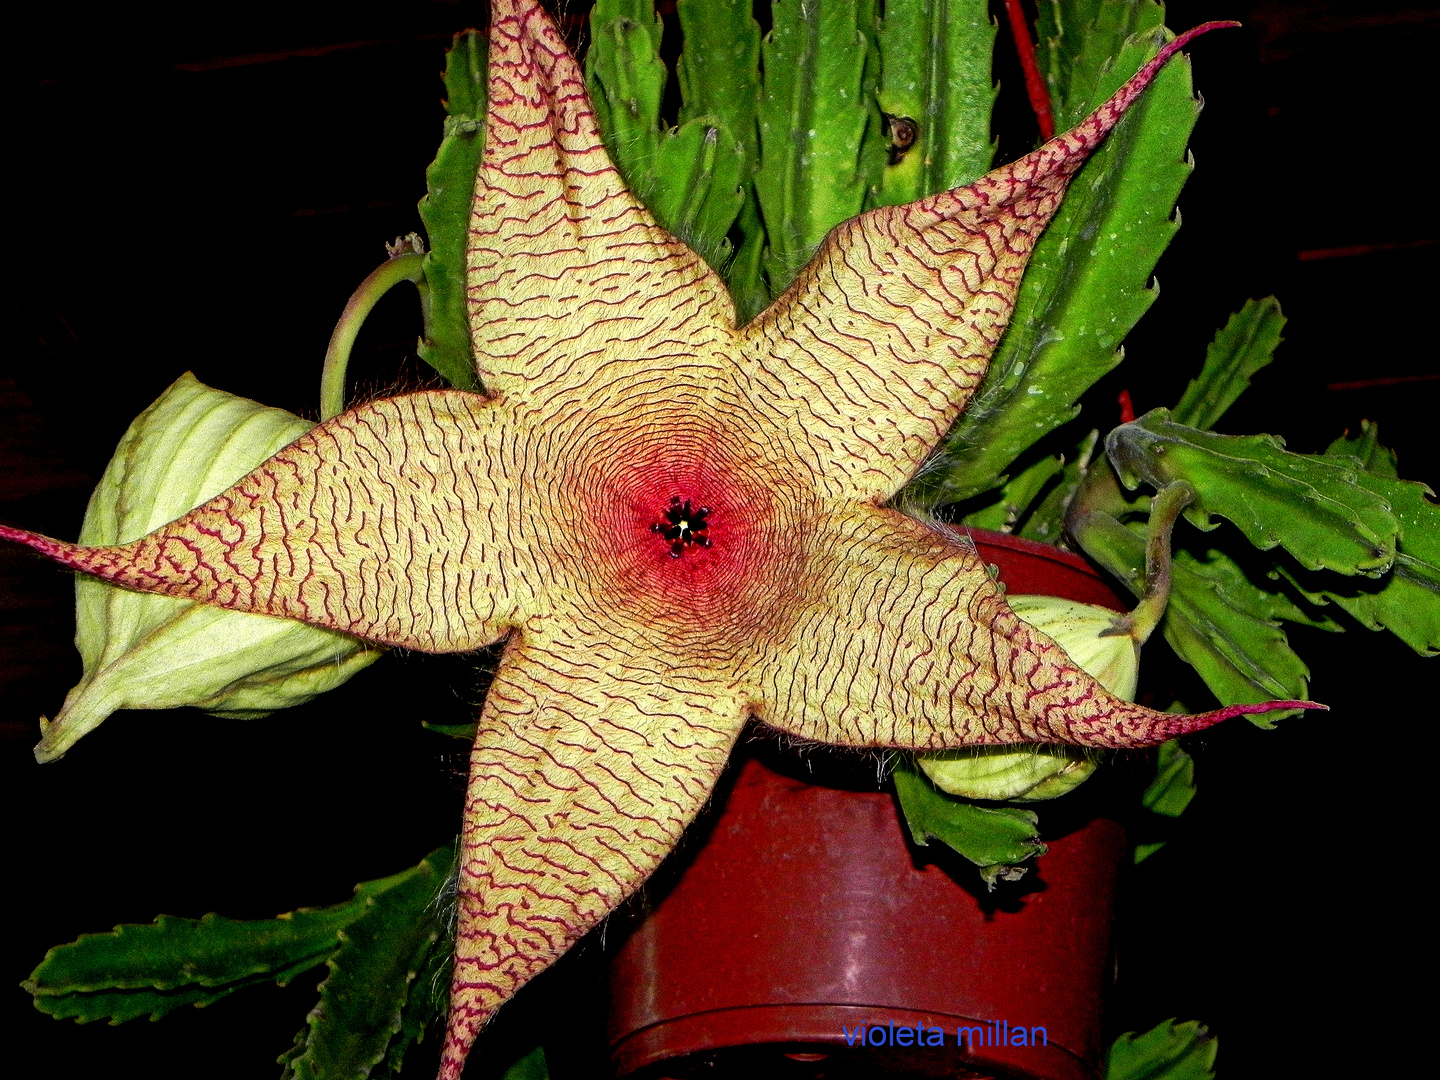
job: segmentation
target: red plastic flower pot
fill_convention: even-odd
[[[912,850],[892,794],[874,789],[875,760],[851,755],[869,774],[869,790],[807,782],[804,764],[774,767],[752,751],[737,753],[731,776],[678,855],[647,891],[638,922],[610,930],[627,935],[610,962],[608,1040],[618,1075],[819,1078],[895,1075],[1095,1080],[1101,1066],[1102,1006],[1114,972],[1111,954],[1115,886],[1128,852],[1123,827],[1102,815],[1055,839],[1021,885],[986,894],[973,868],[935,849]],[[1002,535],[976,533],[976,543],[1013,594],[1044,593],[1124,610],[1117,597],[1082,560],[1052,548]]]

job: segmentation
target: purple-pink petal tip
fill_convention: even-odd
[[[1176,54],[1198,37],[1215,29],[1240,27],[1242,23],[1232,20],[1218,20],[1200,24],[1179,35],[1163,47],[1154,59],[1145,65],[1135,80],[1143,85],[1147,84],[1154,73]]]
[[[1241,715],[1252,715],[1287,709],[1318,710],[1329,711],[1329,705],[1307,700],[1278,700],[1258,703],[1238,704],[1226,706],[1207,715],[1216,716],[1216,722]]]
[[[76,569],[82,569],[73,559],[77,546],[65,543],[40,534],[7,526],[0,525],[0,541],[13,541],[24,545],[49,558]]]

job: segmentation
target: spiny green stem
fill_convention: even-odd
[[[349,359],[354,342],[363,323],[380,298],[399,282],[408,281],[415,283],[420,293],[422,307],[428,306],[428,295],[423,268],[423,254],[412,250],[392,257],[370,274],[352,294],[333,332],[327,349],[321,381],[320,400],[322,420],[327,420],[345,410],[345,385]]]

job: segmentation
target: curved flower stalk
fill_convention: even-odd
[[[1010,610],[973,548],[884,506],[931,451],[970,397],[1008,320],[1027,255],[1059,204],[1069,179],[1169,57],[1205,27],[1180,37],[1077,128],[969,186],[864,214],[836,228],[782,297],[742,328],[721,280],[632,197],[604,151],[580,71],[535,0],[495,0],[488,74],[486,139],[470,219],[467,284],[471,338],[488,395],[440,391],[372,402],[316,427],[212,501],[134,543],[93,549],[11,529],[0,530],[69,566],[126,586],[338,629],[371,641],[442,653],[508,642],[478,723],[463,825],[454,985],[441,1077],[455,1080],[478,1030],[499,1006],[632,892],[664,858],[707,797],[748,717],[803,738],[842,745],[924,749],[1015,743],[1145,746],[1272,703],[1185,717],[1154,712],[1112,696]]]
[[[120,589],[91,577],[76,579],[77,644],[84,672],[53,721],[41,719],[42,738],[34,750],[39,762],[54,761],[117,709],[157,709],[193,706],[222,717],[255,718],[304,702],[342,683],[381,654],[347,634],[168,597]],[[298,416],[208,387],[186,372],[129,427],[90,500],[80,537],[82,543],[98,546],[134,539],[177,517],[235,481],[313,426]]]

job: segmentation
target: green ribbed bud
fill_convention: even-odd
[[[53,761],[116,710],[194,707],[224,718],[253,718],[303,702],[342,683],[381,654],[354,637],[288,620],[235,612],[180,599],[128,591],[82,575],[76,580],[77,644],[84,672],[53,722],[41,717],[42,738],[34,750],[39,762]],[[90,501],[79,540],[86,545],[121,544],[145,535],[219,493],[312,426],[293,414],[207,387],[186,372],[129,427]]]
[[[1133,701],[1137,688],[1140,648],[1128,634],[1113,632],[1119,615],[1111,609],[1038,594],[1007,597],[1010,607],[1023,620],[1052,639],[1064,649],[1074,663],[1098,681],[1110,693],[1127,701]]]
[[[937,787],[953,795],[986,800],[1039,801],[1057,797],[1075,788],[1092,774],[1097,763],[1086,757],[1083,749],[1061,746],[1045,746],[1027,749],[1000,746],[964,749],[918,758],[920,766]],[[1021,595],[1006,598],[1017,615],[1061,645],[1074,662],[1116,696],[1133,701],[1138,677],[1139,647],[1128,634],[1103,634],[1115,626],[1116,613],[1104,608],[1052,597]]]

